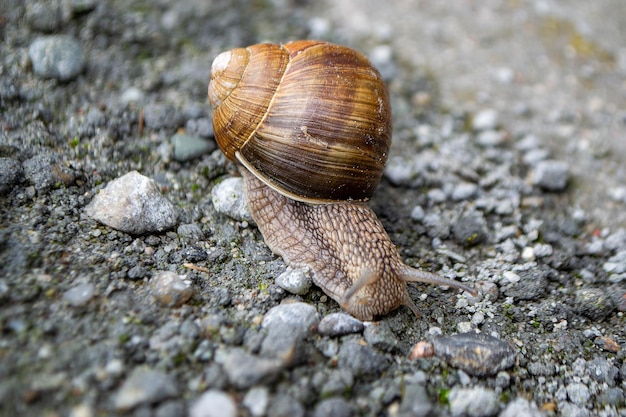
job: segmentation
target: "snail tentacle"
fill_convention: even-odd
[[[473,288],[460,282],[445,278],[433,273],[410,267],[405,265],[405,267],[401,273],[399,278],[407,282],[422,282],[437,285],[448,286],[466,291],[475,296],[479,293]]]

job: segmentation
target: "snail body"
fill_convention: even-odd
[[[451,286],[475,293],[471,287],[405,265],[376,215],[366,203],[380,180],[391,142],[391,114],[387,90],[380,75],[364,56],[349,48],[318,41],[297,41],[282,45],[263,44],[231,50],[218,56],[212,65],[209,98],[214,110],[213,122],[216,140],[227,157],[237,163],[244,180],[244,187],[250,212],[270,249],[292,267],[309,267],[314,283],[352,315],[363,320],[371,320],[406,304],[419,317],[419,311],[409,296],[406,282],[417,281]]]

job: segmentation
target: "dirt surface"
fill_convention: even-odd
[[[322,416],[326,415],[435,416],[626,416],[626,11],[622,0],[592,2],[512,1],[450,2],[418,1],[273,1],[31,1],[6,0],[0,6],[0,414],[55,416]],[[341,308],[314,286],[300,295],[291,294],[275,282],[287,267],[270,252],[252,221],[227,215],[212,201],[213,190],[236,172],[214,146],[206,94],[211,60],[225,49],[266,41],[279,43],[302,38],[315,38],[351,46],[367,55],[389,84],[395,133],[388,168],[371,203],[406,263],[479,287],[484,293],[479,297],[427,285],[410,285],[410,295],[422,312],[419,319],[404,307],[375,322],[361,323],[335,315]],[[155,181],[169,211],[166,222],[126,232],[104,225],[88,215],[86,208],[109,183],[135,170]],[[334,334],[330,320],[342,320],[343,331]],[[475,363],[472,351],[492,352]],[[424,353],[434,340],[435,357]]]

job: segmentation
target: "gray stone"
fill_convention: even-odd
[[[158,406],[154,413],[154,417],[186,417],[186,412],[184,404],[178,401],[169,401]]]
[[[133,234],[143,234],[155,232],[161,232],[171,229],[176,225],[178,214],[174,206],[162,195],[156,182],[140,174],[136,171],[132,171],[112,181],[94,197],[92,201],[86,208],[86,214],[101,223],[120,231]]]
[[[139,367],[134,369],[130,376],[126,380],[118,390],[114,398],[114,405],[116,410],[121,411],[127,411],[140,405],[158,403],[178,395],[178,385],[175,379],[165,373],[144,367]]]
[[[619,369],[614,365],[612,360],[601,358],[595,358],[587,363],[587,367],[589,375],[596,381],[606,383],[610,387],[614,387],[616,383],[619,373]]]
[[[507,404],[505,408],[499,415],[499,417],[543,417],[544,415],[538,408],[534,402],[529,402],[526,398],[519,397]]]
[[[452,232],[456,242],[464,246],[473,246],[485,242],[487,238],[486,222],[483,216],[477,212],[473,212],[465,215],[455,222],[452,226]]]
[[[82,306],[88,303],[94,295],[95,289],[95,285],[91,283],[87,283],[83,284],[80,284],[70,289],[63,294],[63,300],[67,301],[71,305],[77,307]]]
[[[481,387],[463,388],[453,387],[450,391],[448,397],[450,407],[450,411],[453,417],[467,416],[468,417],[487,417],[496,415],[499,409],[499,403],[497,394],[493,391],[489,389]]]
[[[73,169],[67,166],[57,154],[47,152],[43,152],[33,156],[22,163],[25,178],[32,183],[39,193],[40,192],[63,185],[68,186],[75,182],[77,174]]]
[[[318,333],[324,336],[331,336],[331,337],[363,332],[364,326],[362,322],[345,313],[331,313],[322,319],[317,327]]]
[[[269,392],[268,388],[264,387],[256,387],[249,390],[246,394],[243,400],[243,405],[249,410],[250,414],[254,417],[261,417],[265,415],[269,402]]]
[[[521,271],[516,274],[508,271],[504,276],[515,277],[514,281],[507,284],[502,288],[502,292],[507,296],[522,300],[536,300],[545,295],[548,282],[548,277],[551,272],[547,267],[542,268],[532,269],[525,271]]]
[[[11,190],[13,187],[23,179],[24,172],[23,171],[22,166],[19,161],[11,158],[0,158],[0,194],[4,194]]]
[[[516,351],[510,344],[485,334],[479,333],[465,333],[444,337],[434,338],[433,343],[436,356],[444,360],[450,365],[461,369],[471,375],[479,376],[492,375],[496,374],[500,371],[510,368],[514,364]]]
[[[614,311],[615,307],[609,295],[606,291],[598,288],[581,288],[576,291],[574,303],[577,311],[581,314],[595,321],[601,321],[608,317]]]
[[[45,78],[53,78],[63,81],[68,81],[73,79],[83,70],[84,64],[84,56],[82,46],[73,37],[66,35],[52,35],[38,38],[33,41],[29,48],[29,55],[35,75]]]
[[[579,383],[571,383],[566,386],[566,389],[569,400],[574,404],[582,406],[586,405],[589,400],[591,396],[589,389],[585,384]]]
[[[396,336],[391,329],[386,321],[382,321],[380,322],[372,323],[365,328],[364,333],[364,337],[368,344],[377,349],[391,353],[397,353],[399,348],[399,342]]]
[[[209,390],[201,395],[191,406],[189,410],[189,417],[237,417],[237,407],[235,401],[225,392],[217,390]]]
[[[201,118],[188,120],[186,124],[186,129],[189,134],[195,135],[199,136],[203,138],[208,138],[214,135],[212,123],[212,119],[205,117]]]
[[[174,129],[180,126],[184,120],[179,110],[165,104],[146,104],[143,109],[143,115],[146,128],[155,129],[155,130],[165,128]]]
[[[425,385],[420,383],[407,383],[405,387],[398,415],[401,417],[426,417],[430,416],[433,409],[433,405],[431,402],[427,393]]]
[[[285,303],[274,307],[267,312],[263,318],[262,327],[270,330],[274,327],[284,327],[288,328],[293,332],[303,336],[310,334],[312,328],[318,324],[320,320],[319,315],[313,306],[302,302],[295,302],[293,303]]]
[[[332,396],[339,396],[348,393],[352,389],[354,382],[354,378],[351,372],[346,369],[337,369],[330,372],[319,392],[324,399]]]
[[[201,156],[214,150],[216,146],[215,142],[186,134],[176,133],[170,138],[174,148],[174,160],[182,162],[187,161]]]
[[[456,185],[453,189],[451,195],[452,201],[462,201],[470,199],[476,195],[478,191],[478,185],[471,183],[462,183]]]
[[[26,17],[30,25],[34,30],[44,32],[52,32],[61,28],[63,24],[67,22],[70,16],[69,12],[66,8],[68,2],[59,0],[48,0],[46,1],[38,1],[25,3],[26,5]]]
[[[278,394],[271,400],[271,406],[268,411],[267,417],[305,417],[305,410],[301,403],[296,400],[288,395],[282,394]]]
[[[239,389],[247,389],[260,383],[267,382],[272,380],[277,377],[284,368],[284,363],[281,359],[273,358],[266,358],[255,356],[245,352],[241,349],[236,348],[223,353],[223,357],[220,359],[225,372],[231,385]]]
[[[312,284],[312,280],[308,269],[296,268],[295,270],[289,267],[274,280],[276,284],[287,291],[293,294],[304,295],[308,292]]]
[[[494,129],[497,127],[499,120],[498,121],[499,116],[497,111],[494,109],[486,109],[481,111],[474,115],[472,119],[472,126],[474,130],[481,131]]]
[[[548,191],[561,191],[566,188],[569,178],[569,166],[566,162],[553,160],[546,160],[538,163],[534,168],[533,183]]]
[[[383,372],[390,366],[391,362],[387,357],[379,353],[369,346],[365,346],[354,340],[349,340],[342,344],[339,351],[338,358],[338,366],[341,368],[347,368],[356,376],[373,377],[379,375]]]
[[[321,401],[317,404],[315,408],[313,413],[313,417],[349,417],[353,415],[354,411],[351,405],[347,401],[342,398],[329,398]]]
[[[169,307],[180,307],[192,298],[194,294],[193,288],[191,288],[189,284],[183,281],[179,275],[171,271],[160,271],[155,273],[154,277],[150,281],[150,286],[153,297],[164,306]]]
[[[214,186],[211,192],[211,196],[212,202],[217,212],[224,214],[236,220],[241,221],[254,222],[248,209],[247,202],[245,197],[242,178],[238,177],[229,177]]]
[[[179,225],[177,229],[177,233],[181,239],[187,240],[191,242],[202,240],[205,238],[204,233],[200,225],[193,223],[189,224],[183,224]]]

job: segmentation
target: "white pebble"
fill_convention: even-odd
[[[232,177],[224,180],[215,186],[212,190],[211,194],[213,205],[218,212],[226,215],[236,220],[241,221],[254,222],[248,209],[247,202],[245,198],[243,183],[243,179],[239,177]]]
[[[498,112],[493,109],[485,109],[476,114],[473,118],[472,124],[474,129],[480,131],[484,130],[488,130],[496,128],[498,124]]]
[[[284,272],[277,277],[275,281],[278,286],[293,294],[302,295],[308,293],[309,290],[312,284],[312,280],[308,270],[300,268],[293,269],[288,267]]]
[[[81,284],[70,289],[64,293],[63,298],[66,301],[71,305],[75,307],[81,306],[86,304],[93,297],[95,290],[95,285],[91,283],[87,283],[85,284]]]
[[[237,408],[234,400],[229,395],[222,391],[216,390],[209,390],[203,394],[199,399],[194,402],[189,411],[189,417],[237,417]]]

